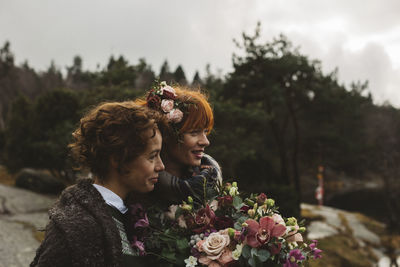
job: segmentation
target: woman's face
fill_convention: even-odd
[[[205,148],[210,145],[207,135],[208,131],[205,129],[197,129],[183,134],[182,142],[172,145],[168,150],[168,156],[171,160],[169,161],[174,161],[178,164],[182,166],[198,166],[201,164],[201,160],[204,154]]]
[[[156,130],[156,134],[148,140],[148,143],[145,151],[140,155],[125,166],[125,168],[129,173],[121,175],[120,180],[122,186],[126,188],[128,192],[132,191],[137,192],[144,193],[152,191],[154,188],[154,184],[158,182],[158,173],[164,170],[164,166],[162,160],[161,162],[160,154],[162,142],[162,137],[159,130]]]

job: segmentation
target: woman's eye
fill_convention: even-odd
[[[200,133],[200,131],[198,130],[193,131],[189,132],[190,135],[196,135]]]

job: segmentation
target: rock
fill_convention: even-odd
[[[52,206],[57,197],[46,196],[25,190],[9,186],[0,185],[0,198],[3,209],[9,211],[0,215],[0,267],[24,267],[29,266],[33,259],[40,244],[39,240],[45,233],[37,231],[43,230],[48,222],[48,217],[47,210]]]
[[[378,235],[374,233],[369,230],[361,223],[359,221],[355,215],[350,213],[346,213],[344,214],[348,222],[348,224],[351,229],[353,233],[353,236],[358,239],[369,243],[378,246],[380,245],[380,239]]]
[[[16,186],[22,188],[34,191],[39,193],[52,194],[57,194],[61,192],[66,186],[59,180],[49,175],[39,171],[32,169],[25,168],[21,170],[16,176]]]
[[[0,220],[0,260],[1,258],[0,265],[2,267],[9,267],[13,266],[17,267],[28,266],[33,259],[35,255],[37,249],[40,243],[33,237],[31,229],[27,229],[23,224],[19,223]]]
[[[324,222],[318,221],[314,221],[316,222],[311,222],[309,226],[307,227],[308,231],[308,233],[307,237],[309,240],[320,239],[324,238],[338,234],[338,230],[336,229]]]
[[[39,211],[47,212],[48,208],[52,206],[56,199],[55,197],[45,196],[32,192],[26,190],[8,186],[0,185],[0,199],[4,200],[3,204],[5,210],[12,214],[26,213],[41,212]]]

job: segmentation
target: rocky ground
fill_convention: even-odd
[[[307,239],[318,239],[320,248],[324,250],[324,255],[323,259],[311,263],[310,266],[369,266],[388,267],[389,263],[388,251],[385,244],[388,236],[384,225],[361,214],[348,212],[333,208],[302,204],[302,215],[307,219],[308,225]],[[42,195],[8,185],[0,184],[0,267],[26,267],[31,262],[44,235],[43,230],[48,221],[47,210],[55,201],[56,197]],[[399,243],[392,242],[394,247],[400,251],[400,236]],[[400,265],[400,256],[397,260]]]
[[[386,232],[385,225],[361,214],[323,206],[321,207],[306,204],[302,204],[302,216],[306,218],[308,222],[307,233],[307,239],[311,240],[315,239],[319,240],[319,248],[325,251],[322,259],[311,266],[323,266],[327,267],[334,266],[365,266],[390,267],[390,257],[397,258],[397,262],[400,266],[400,237],[392,235]]]
[[[54,203],[55,197],[45,196],[24,190],[9,186],[0,184],[0,267],[25,267],[29,265],[33,258],[36,250],[40,243],[43,237],[43,231],[48,219],[47,212],[48,208]]]

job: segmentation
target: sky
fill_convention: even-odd
[[[232,53],[241,53],[235,46],[233,39],[240,40],[242,32],[253,33],[258,21],[261,22],[261,42],[269,42],[283,33],[301,52],[312,60],[316,59],[321,61],[323,71],[328,74],[337,68],[339,81],[347,86],[353,81],[369,81],[369,89],[376,104],[388,102],[400,108],[400,0],[394,0],[231,0],[83,0],[0,0],[0,47],[9,40],[18,65],[26,61],[37,70],[47,70],[52,60],[63,71],[71,64],[74,56],[79,54],[83,59],[83,68],[90,70],[103,69],[111,55],[117,56],[122,55],[132,64],[137,64],[140,58],[145,58],[155,72],[159,72],[162,63],[167,59],[172,71],[181,64],[189,81],[197,69],[201,75],[205,75],[205,65],[210,64],[212,72],[224,75],[232,71]]]

